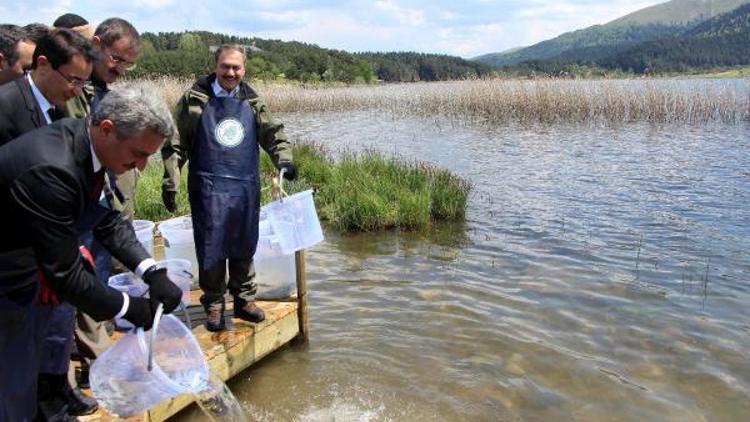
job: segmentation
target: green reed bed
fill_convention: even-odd
[[[458,221],[464,218],[469,193],[471,189],[469,182],[449,172],[426,163],[388,158],[372,151],[346,154],[338,160],[332,160],[319,145],[311,144],[295,144],[293,152],[300,175],[296,182],[284,183],[283,187],[289,194],[311,188],[317,192],[314,196],[319,217],[331,227],[344,231],[369,231],[390,228],[409,230],[424,230],[434,221]],[[152,161],[141,175],[136,196],[136,218],[157,221],[189,213],[184,172],[181,187],[177,198],[178,212],[174,215],[166,211],[161,201],[161,183],[163,168],[160,161]],[[266,154],[262,154],[261,167],[262,204],[271,201],[270,184],[276,172]]]

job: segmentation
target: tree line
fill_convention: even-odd
[[[379,80],[389,82],[433,81],[480,77],[490,74],[492,70],[489,66],[455,57],[444,55],[412,53],[354,53],[322,48],[313,44],[228,35],[203,31],[191,32],[163,32],[142,34],[143,45],[137,68],[131,73],[135,77],[165,75],[193,77],[210,73],[214,66],[212,50],[217,46],[228,43],[245,45],[247,53],[247,75],[254,78],[269,80],[295,80],[304,82],[335,81],[349,83],[371,83]]]

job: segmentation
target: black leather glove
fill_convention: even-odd
[[[294,164],[290,162],[285,162],[280,164],[280,169],[285,169],[284,175],[283,177],[287,180],[291,181],[295,180],[297,176],[297,172],[296,168]]]
[[[170,313],[175,310],[180,303],[182,298],[182,290],[167,277],[167,268],[155,269],[152,266],[152,269],[147,270],[143,277],[144,281],[150,286],[149,291],[149,296],[151,301],[163,303],[164,307],[164,313]]]
[[[162,190],[162,198],[166,209],[170,212],[175,212],[177,208],[176,205],[176,191]]]
[[[158,303],[147,298],[130,296],[130,300],[128,309],[123,317],[137,327],[142,327],[146,331],[152,328],[154,317]]]

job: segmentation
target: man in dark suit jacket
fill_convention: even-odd
[[[18,77],[23,75],[24,71],[31,67],[33,53],[36,45],[36,41],[32,40],[27,32],[23,28],[10,24],[0,24],[0,86]]]
[[[66,101],[81,93],[92,71],[95,54],[92,44],[80,34],[68,29],[58,29],[42,37],[33,55],[32,71],[0,87],[0,146],[29,131],[41,127],[62,116]]]
[[[24,135],[0,147],[0,234],[0,315],[0,420],[27,421],[35,416],[39,342],[45,322],[35,316],[31,308],[42,278],[61,300],[69,302],[97,320],[124,317],[137,326],[149,328],[159,302],[164,305],[165,312],[172,312],[180,302],[182,294],[179,288],[169,280],[164,269],[156,269],[155,263],[138,241],[131,225],[124,221],[118,212],[99,206],[105,168],[120,174],[132,168],[144,168],[150,155],[159,150],[164,139],[172,135],[174,129],[168,107],[143,85],[137,84],[113,91],[104,99],[95,113],[87,120],[64,119]],[[98,282],[91,268],[86,266],[79,250],[79,235],[88,230],[116,257],[150,285],[150,298],[131,297]]]
[[[90,41],[72,30],[65,29],[45,33],[39,40],[33,55],[32,71],[0,87],[0,146],[21,135],[51,123],[62,117],[65,102],[81,92],[93,68],[94,50]],[[79,415],[93,412],[97,407],[96,402],[82,394],[77,388],[71,388],[67,380],[75,320],[75,308],[68,303],[54,304],[41,303],[35,309],[48,320],[48,333],[43,341],[43,357],[39,369],[39,412],[42,420],[65,420],[65,413]]]

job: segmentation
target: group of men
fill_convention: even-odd
[[[180,173],[188,161],[188,194],[193,222],[202,303],[207,313],[206,328],[214,332],[225,329],[225,292],[233,294],[234,317],[257,323],[266,317],[254,300],[256,287],[252,260],[258,239],[259,200],[259,145],[268,153],[274,163],[292,181],[297,173],[283,125],[276,122],[256,92],[243,81],[246,56],[242,46],[224,45],[215,50],[216,72],[199,79],[177,104],[174,118],[160,96],[141,83],[129,83],[110,90],[110,85],[134,67],[140,50],[140,35],[130,23],[120,18],[108,18],[95,28],[79,15],[67,14],[57,19],[52,27],[0,25],[0,233],[0,375],[0,421],[65,421],[96,410],[96,402],[79,392],[86,380],[68,376],[73,347],[84,366],[110,346],[105,322],[120,316],[148,330],[160,303],[168,314],[179,305],[182,293],[137,241],[132,226],[134,194],[138,175],[153,154],[161,150],[165,171],[162,196],[166,209],[175,212]],[[114,261],[141,277],[149,286],[149,298],[129,296],[106,285]]]

